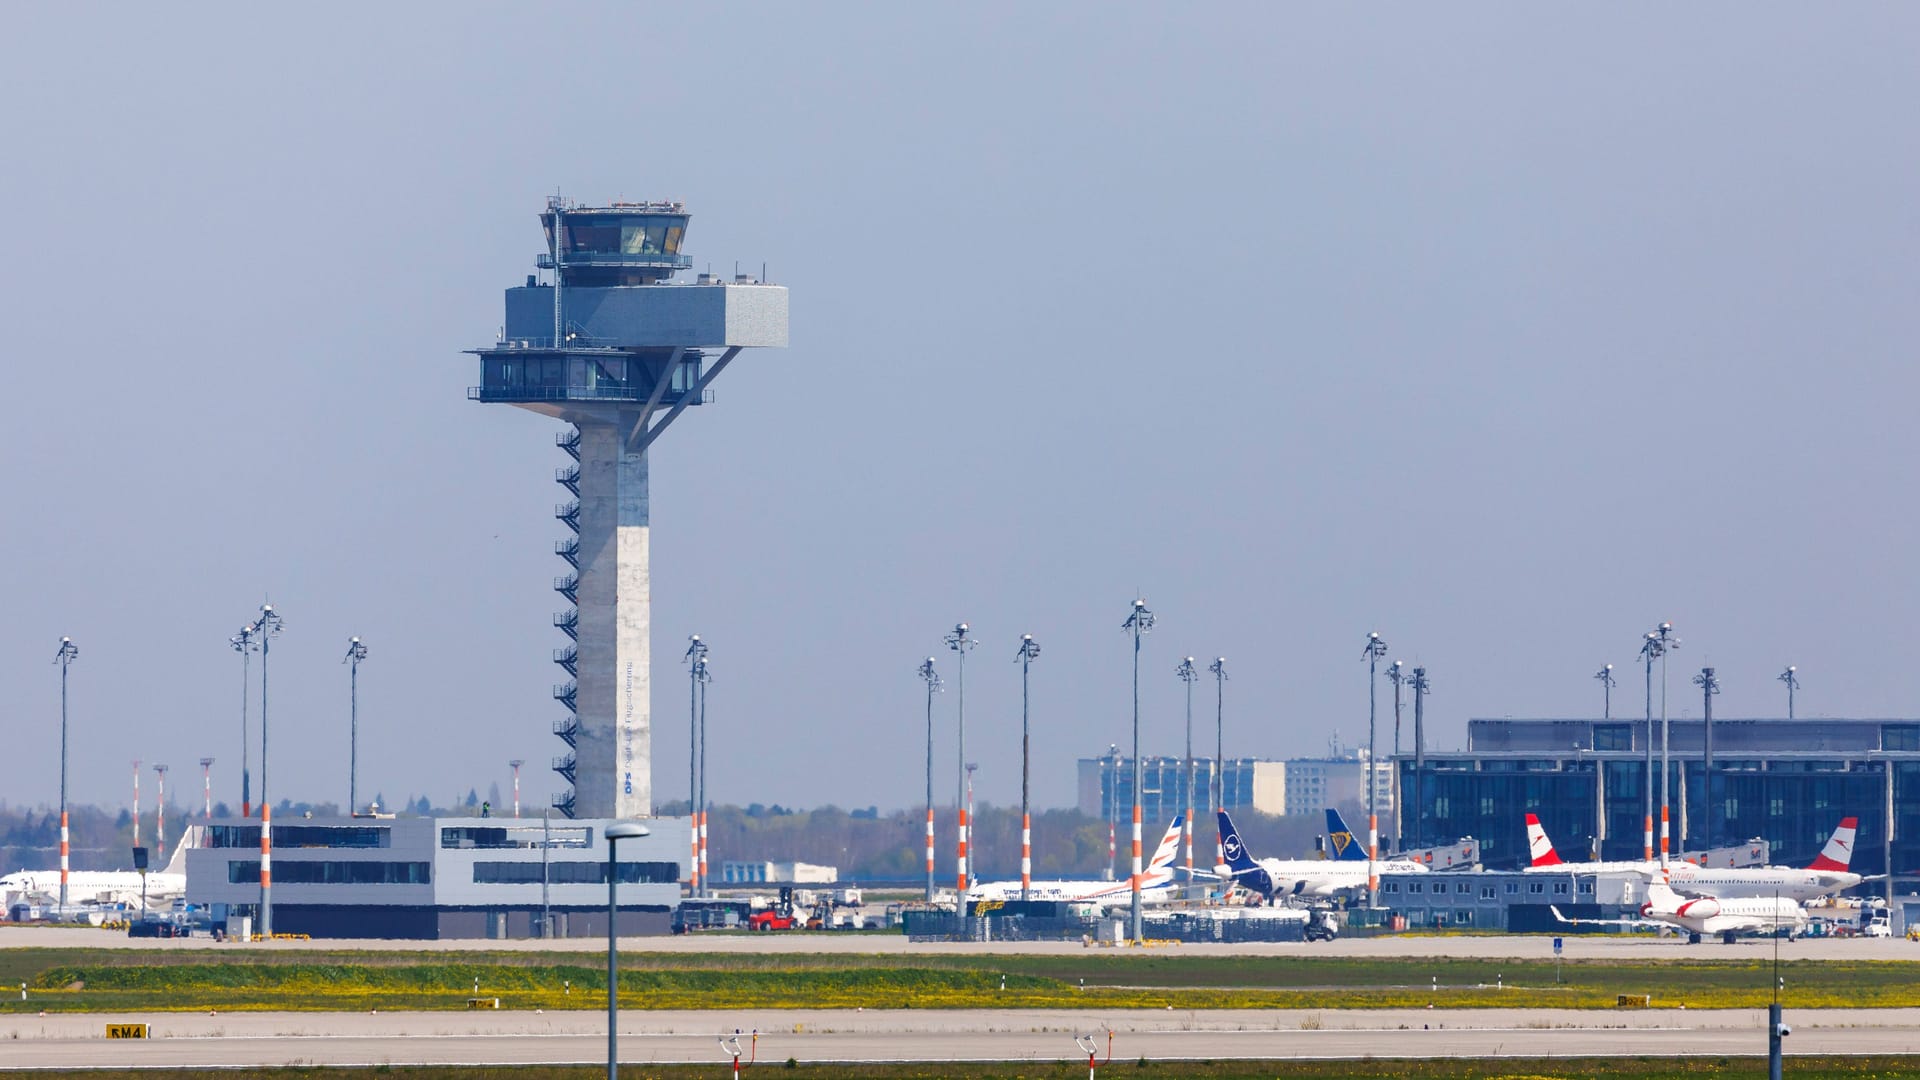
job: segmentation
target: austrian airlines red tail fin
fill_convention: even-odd
[[[1528,813],[1526,817],[1527,833],[1531,857],[1531,864],[1536,867],[1562,864],[1562,859],[1557,855],[1536,814]]]
[[[1813,870],[1844,872],[1848,870],[1856,832],[1857,817],[1849,816],[1844,818],[1819,855],[1808,867]]]

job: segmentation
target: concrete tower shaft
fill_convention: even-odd
[[[553,692],[571,714],[552,728],[571,748],[553,766],[571,785],[553,804],[576,818],[651,817],[649,447],[687,407],[706,402],[710,384],[744,348],[787,344],[787,289],[740,276],[729,283],[704,274],[692,285],[671,280],[689,260],[678,252],[688,217],[678,203],[636,203],[589,209],[551,198],[541,219],[549,246],[537,265],[555,272],[549,283],[530,276],[524,286],[507,290],[505,327],[496,346],[471,351],[481,358],[481,385],[468,390],[473,401],[510,404],[570,423],[557,440],[576,462],[555,477],[574,496],[555,511],[577,536],[555,547],[573,569],[553,584],[575,606],[553,620],[574,642],[553,656],[572,678]]]

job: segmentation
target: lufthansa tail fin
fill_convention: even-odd
[[[1218,812],[1218,820],[1221,833],[1221,844],[1227,867],[1235,875],[1251,872],[1258,869],[1258,864],[1247,851],[1225,809]]]
[[[1336,809],[1328,807],[1325,811],[1328,834],[1328,858],[1340,861],[1367,861],[1367,850],[1358,844],[1354,834]]]
[[[1563,861],[1556,853],[1536,814],[1526,813],[1527,834],[1531,858],[1531,865],[1536,867],[1560,865]]]
[[[1818,857],[1810,864],[1809,869],[1821,871],[1848,872],[1857,826],[1857,817],[1844,817]]]

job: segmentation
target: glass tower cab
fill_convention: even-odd
[[[497,346],[472,351],[482,359],[480,385],[469,389],[469,399],[490,403],[508,403],[576,423],[587,410],[599,413],[631,404],[650,410],[701,403],[693,390],[703,374],[705,354],[699,346],[723,344],[699,340],[697,316],[716,306],[725,312],[725,297],[688,295],[697,289],[671,280],[691,262],[680,250],[690,216],[679,202],[614,203],[605,207],[581,207],[552,196],[540,217],[547,244],[536,265],[551,274],[547,282],[530,275],[524,286],[507,289],[505,322]]]

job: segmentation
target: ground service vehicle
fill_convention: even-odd
[[[801,920],[795,915],[793,893],[792,887],[782,887],[777,901],[773,907],[752,913],[747,924],[750,930],[757,931],[790,930],[801,927]]]

